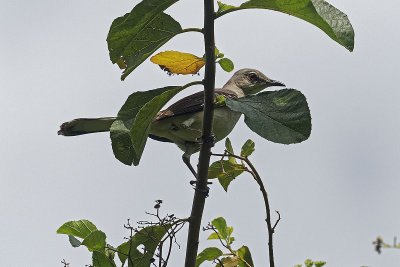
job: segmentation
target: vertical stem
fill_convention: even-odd
[[[204,98],[204,110],[203,119],[202,140],[203,140],[200,151],[198,169],[198,174],[190,218],[189,221],[189,228],[185,263],[185,267],[195,267],[196,259],[198,248],[200,227],[204,208],[207,188],[208,169],[210,161],[210,156],[211,148],[213,144],[212,139],[213,107],[215,80],[215,51],[214,28],[214,18],[215,20],[214,4],[214,0],[204,0],[204,29],[203,27],[206,61],[205,68],[204,89],[205,93]]]
[[[257,171],[256,169],[250,161],[245,156],[245,161],[249,166],[251,170],[250,174],[251,173],[256,181],[260,187],[260,192],[261,190],[264,199],[266,211],[266,216],[267,216],[266,220],[268,231],[268,238],[269,260],[269,266],[271,267],[275,267],[274,261],[273,244],[273,238],[274,228],[276,227],[272,227],[271,220],[271,215],[268,197],[267,193],[260,176]]]

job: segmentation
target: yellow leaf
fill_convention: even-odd
[[[166,52],[161,52],[154,56],[150,58],[151,62],[159,65],[162,69],[166,71],[170,74],[174,73],[175,74],[195,74],[205,65],[205,61],[203,59],[191,54],[187,53],[183,53],[175,51],[164,51]]]

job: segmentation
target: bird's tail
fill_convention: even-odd
[[[85,134],[110,131],[111,124],[117,119],[114,117],[103,117],[101,118],[81,118],[75,119],[71,121],[63,123],[60,127],[60,130],[58,131],[58,135],[71,136],[81,135]]]

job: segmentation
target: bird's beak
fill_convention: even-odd
[[[269,86],[281,86],[285,87],[285,83],[284,85],[282,82],[274,80],[270,80],[268,83]]]

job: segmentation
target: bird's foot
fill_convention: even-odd
[[[211,143],[211,146],[214,147],[216,138],[215,134],[212,133],[209,137],[202,136],[201,138],[203,143]]]
[[[198,189],[197,187],[193,187],[194,190],[202,194],[206,197],[210,196],[209,195],[209,191],[210,191],[209,187],[206,187],[206,189]]]
[[[196,185],[197,181],[198,180],[192,180],[188,183],[191,183],[189,184],[193,186]],[[207,181],[207,184],[212,184],[212,182]]]
[[[190,183],[193,187],[194,190],[201,193],[206,197],[210,196],[209,195],[209,192],[210,190],[208,186],[205,188],[207,189],[198,189],[196,183],[197,185],[197,181],[195,180],[191,180]],[[208,184],[212,184],[212,182],[208,182],[207,180],[207,186]]]

